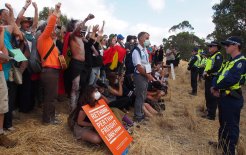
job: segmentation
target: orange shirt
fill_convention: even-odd
[[[0,64],[0,71],[4,70],[2,68],[2,64]]]
[[[52,33],[54,30],[56,23],[56,21],[57,17],[53,14],[49,17],[47,25],[45,29],[41,35],[40,36],[38,40],[37,47],[39,53],[42,59],[43,58],[47,53],[51,47],[53,43],[53,39],[51,37]],[[59,50],[56,46],[52,51],[48,57],[42,64],[43,67],[47,67],[51,68],[60,69],[61,67],[58,57]]]

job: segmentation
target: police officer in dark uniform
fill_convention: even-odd
[[[210,89],[212,86],[212,80],[216,75],[217,77],[218,72],[220,69],[222,65],[223,61],[223,57],[221,53],[221,52],[218,51],[222,48],[221,47],[218,42],[214,41],[212,41],[212,42],[208,44],[210,56],[207,61],[206,64],[204,72],[205,84],[205,97],[206,101],[207,115],[202,116],[210,120],[215,120],[216,115],[216,111],[218,103],[218,98],[212,95]]]
[[[221,145],[223,149],[223,153],[233,155],[235,154],[235,147],[238,141],[239,135],[239,129],[240,113],[243,106],[244,100],[242,94],[241,85],[245,83],[246,67],[246,61],[245,57],[241,54],[240,49],[241,51],[242,42],[240,38],[235,36],[229,37],[226,41],[220,42],[225,46],[227,54],[230,54],[231,58],[226,64],[223,68],[218,77],[213,79],[213,87],[211,88],[211,92],[215,97],[220,97],[219,106],[219,120],[220,124],[219,133],[219,145]]]
[[[198,48],[194,48],[192,52],[192,56],[188,64],[188,68],[187,68],[190,72],[191,70],[191,82],[192,92],[188,94],[193,95],[197,95],[197,80],[199,73],[199,67],[201,59],[201,57],[198,53]]]

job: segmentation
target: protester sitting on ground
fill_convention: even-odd
[[[107,104],[108,102],[109,107],[114,107],[122,110],[127,109],[128,109],[130,103],[130,99],[128,97],[122,97],[123,96],[123,77],[121,76],[116,75],[116,73],[110,72],[112,73],[107,73],[107,78],[109,82],[108,86],[106,87],[100,87],[99,90],[107,99],[106,100]],[[116,97],[121,97],[123,98],[118,98]]]
[[[133,125],[133,121],[128,117],[126,113],[117,108],[111,107],[110,108],[116,116],[118,119],[122,124],[126,124],[125,127],[128,128],[126,127],[131,126]],[[108,87],[106,83],[105,83],[100,79],[98,79],[95,85],[95,86],[98,90],[99,92],[103,92],[103,89],[107,89]],[[101,96],[108,104],[110,104],[106,101],[108,101],[107,97],[105,97],[102,93]]]
[[[81,140],[95,144],[99,144],[103,141],[102,140],[97,132],[94,128],[91,122],[84,111],[83,112],[82,106],[89,104],[92,108],[93,107],[97,104],[97,102],[101,97],[101,96],[100,92],[96,91],[98,90],[92,86],[88,86],[88,88],[86,88],[84,93],[81,93],[81,95],[78,101],[78,106],[77,104],[76,110],[75,119],[74,117],[75,123],[73,129],[74,135],[77,140],[81,139]]]

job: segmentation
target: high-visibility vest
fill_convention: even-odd
[[[230,70],[232,67],[233,69],[233,67],[237,61],[242,60],[246,60],[246,58],[243,56],[241,56],[241,57],[232,61],[228,62],[227,63],[225,67],[223,68],[222,72],[218,78],[217,80],[217,84],[218,84],[223,80]],[[241,83],[240,85],[241,80],[245,80],[246,76],[246,74],[242,74],[240,79],[237,83],[230,87],[230,90],[236,90],[240,88],[241,88]]]
[[[207,59],[208,58],[204,57],[203,58],[201,61],[200,66],[201,68],[205,68],[206,66]]]
[[[214,65],[215,61],[217,55],[221,55],[221,52],[218,52],[214,54],[214,55],[207,59],[206,66],[204,71],[206,72],[212,69]]]
[[[200,66],[201,60],[201,56],[198,54],[196,54],[197,60],[194,64],[194,66],[199,68]]]

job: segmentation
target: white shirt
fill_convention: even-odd
[[[143,66],[146,70],[146,66],[149,65],[150,65],[149,62],[149,56],[147,51],[145,47],[144,49],[139,43],[137,47],[140,49],[141,53],[141,56],[139,53],[136,49],[133,51],[132,56],[133,65],[136,67],[138,65],[140,65]],[[139,73],[138,71],[135,72]]]

